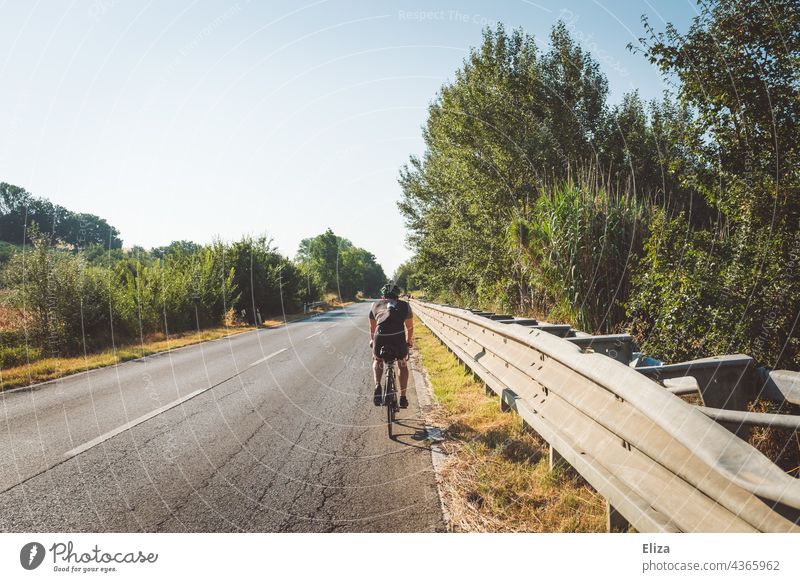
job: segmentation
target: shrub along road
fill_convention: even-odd
[[[368,304],[359,304],[275,329],[261,330],[172,351],[0,395],[0,531],[434,531],[444,529],[432,465],[413,383],[410,387],[410,408],[401,412],[397,440],[388,440],[383,411],[372,406],[366,315]]]

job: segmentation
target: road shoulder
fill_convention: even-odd
[[[419,354],[416,350],[412,350],[410,357],[410,367],[420,409],[428,437],[438,496],[444,524],[447,531],[452,531],[450,515],[443,495],[441,470],[447,456],[440,445],[442,438],[441,427],[436,426],[433,421],[433,410],[436,406],[432,387],[426,371],[423,366]]]

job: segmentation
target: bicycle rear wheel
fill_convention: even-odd
[[[396,399],[396,393],[394,383],[394,376],[393,371],[391,368],[387,375],[387,384],[386,397],[385,401],[387,410],[387,425],[389,438],[392,438],[393,434],[393,423],[395,419]]]

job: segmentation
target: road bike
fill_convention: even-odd
[[[383,389],[382,396],[382,405],[386,407],[387,411],[387,417],[388,435],[392,439],[393,431],[393,425],[396,413],[399,411],[399,406],[397,396],[395,376],[395,363],[397,358],[390,346],[382,346],[379,355],[383,360],[387,376]]]

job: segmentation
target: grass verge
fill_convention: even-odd
[[[417,319],[415,323],[416,349],[432,386],[436,403],[429,422],[442,428],[445,439],[441,445],[447,457],[441,469],[443,499],[451,517],[451,526],[455,531],[479,532],[605,532],[605,504],[603,499],[571,469],[550,469],[547,444],[535,435],[523,430],[521,420],[516,414],[500,412],[498,398],[486,395],[483,383],[468,372],[455,356]]]
[[[0,391],[56,379],[73,374],[112,365],[157,353],[254,330],[254,326],[234,325],[177,334],[168,337],[156,335],[145,338],[144,342],[126,344],[76,357],[56,357],[36,359],[27,364],[4,369],[0,368]],[[326,301],[323,305],[307,313],[289,314],[283,317],[263,320],[264,327],[274,327],[318,313],[348,305],[353,302],[344,303],[333,301]],[[32,353],[42,352],[31,347]]]
[[[211,328],[194,332],[189,332],[166,337],[153,336],[140,343],[127,344],[77,357],[56,357],[39,359],[28,364],[0,370],[0,391],[12,388],[51,380],[84,371],[108,366],[153,354],[253,330],[253,326]]]

